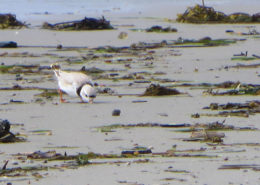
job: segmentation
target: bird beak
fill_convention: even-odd
[[[95,99],[91,98],[89,100],[90,105],[91,104],[93,104],[93,100]]]

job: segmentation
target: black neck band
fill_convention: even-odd
[[[93,84],[91,82],[87,82],[87,83],[81,85],[77,90],[77,95],[80,96],[80,93],[84,85],[88,84],[89,85],[92,87],[93,87]]]

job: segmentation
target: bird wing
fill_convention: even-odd
[[[77,88],[83,85],[84,84],[92,81],[91,77],[90,77],[83,73],[77,72],[72,72],[60,71],[59,76],[57,76],[60,82],[61,81],[63,82],[61,83],[66,83],[66,84],[74,86],[76,88]]]

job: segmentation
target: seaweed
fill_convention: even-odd
[[[158,83],[158,85],[154,84],[152,84],[148,87],[147,87],[145,91],[142,95],[143,96],[162,96],[173,95],[177,95],[181,94],[178,90],[174,89],[170,89],[159,85]]]
[[[0,14],[0,29],[15,29],[24,27],[28,27],[27,26],[26,24],[21,22],[17,20],[15,15],[13,14]]]
[[[188,7],[184,13],[182,14],[178,14],[177,17],[176,21],[178,22],[187,23],[233,23],[255,23],[259,22],[259,15],[257,14],[252,15],[252,16],[246,13],[233,13],[229,15],[227,15],[223,12],[215,11],[213,7],[209,7],[203,6],[197,4],[193,7]]]
[[[0,123],[0,143],[9,143],[20,142],[25,141],[25,139],[20,137],[18,137],[11,132],[10,131],[11,125],[9,121],[7,120],[2,120],[1,118]]]
[[[177,29],[175,28],[168,27],[164,28],[160,26],[153,26],[150,28],[148,28],[144,31],[149,32],[164,33],[168,33],[177,32]]]
[[[101,19],[89,18],[85,17],[85,18],[79,21],[75,21],[63,22],[54,24],[46,23],[48,22],[43,23],[42,28],[46,29],[59,30],[63,30],[61,31],[68,30],[66,31],[79,30],[100,30],[109,29],[113,29],[112,25],[111,27],[109,20],[108,22],[103,16]]]

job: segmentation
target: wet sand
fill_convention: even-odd
[[[103,94],[98,95],[94,104],[81,104],[79,98],[64,97],[70,102],[61,104],[57,96],[50,100],[42,98],[42,102],[37,102],[37,96],[42,90],[2,90],[0,98],[0,118],[7,119],[12,123],[21,123],[25,126],[12,126],[11,131],[26,137],[27,141],[21,143],[1,144],[0,151],[0,166],[4,165],[4,160],[9,160],[8,168],[23,166],[46,165],[42,161],[26,160],[22,162],[12,155],[19,153],[25,153],[54,150],[59,153],[75,154],[91,152],[105,154],[119,154],[123,151],[137,146],[153,147],[152,152],[157,153],[173,149],[174,144],[179,153],[191,155],[201,154],[205,157],[188,156],[178,157],[155,157],[148,155],[136,158],[114,159],[92,159],[91,162],[103,161],[113,161],[109,163],[96,165],[87,165],[74,169],[63,168],[37,172],[41,177],[29,174],[21,177],[0,177],[0,183],[25,184],[87,184],[93,185],[98,184],[255,184],[260,183],[258,171],[251,168],[241,169],[219,169],[223,165],[241,164],[254,165],[260,165],[259,142],[260,136],[258,130],[248,131],[220,131],[226,133],[222,144],[210,144],[206,142],[187,142],[182,139],[190,137],[191,133],[180,132],[175,128],[119,128],[112,132],[101,132],[98,127],[116,124],[161,123],[159,124],[206,123],[226,120],[225,124],[232,125],[236,127],[251,127],[259,129],[259,114],[251,115],[247,118],[241,117],[212,117],[202,116],[196,119],[190,116],[196,113],[211,113],[215,111],[201,109],[213,102],[224,103],[233,102],[240,103],[252,100],[259,100],[258,96],[217,96],[203,95],[204,88],[176,87],[178,90],[188,94],[177,96],[151,97],[141,97],[137,95],[143,93],[150,83],[137,83],[138,79],[118,80],[101,78],[94,80],[110,88],[122,96]],[[259,59],[252,61],[232,61],[233,54],[248,51],[250,56],[254,54],[260,55],[259,47],[260,39],[251,36],[231,35],[224,32],[231,29],[241,32],[248,32],[248,26],[255,26],[256,30],[260,30],[260,25],[236,24],[204,25],[182,24],[167,22],[162,18],[128,17],[111,18],[111,24],[117,29],[106,31],[55,31],[43,30],[37,27],[18,30],[1,30],[0,34],[4,40],[15,40],[20,47],[16,49],[0,49],[0,54],[6,52],[11,55],[0,56],[0,63],[7,65],[34,65],[47,66],[58,61],[64,70],[80,70],[83,66],[103,69],[105,74],[117,73],[121,76],[134,73],[146,72],[151,75],[142,75],[146,80],[164,85],[177,85],[182,82],[197,83],[219,83],[230,81],[253,84],[259,84],[258,68],[231,68],[227,71],[224,66],[231,66],[239,63],[248,64],[259,63]],[[106,53],[113,56],[108,58],[99,53],[94,54],[101,57],[91,60],[82,58],[94,53],[93,48],[103,46],[129,46],[134,43],[143,42],[151,43],[176,40],[180,37],[190,39],[198,39],[207,36],[216,39],[224,38],[235,39],[247,39],[227,46],[210,47],[170,48],[165,47],[145,50],[132,55],[121,53]],[[23,87],[38,87],[52,89],[57,88],[57,83],[52,71],[46,69],[44,73],[22,74],[23,80],[16,81],[16,74],[1,74],[0,88],[11,87],[17,84]],[[130,29],[144,29],[154,25],[169,26],[179,29],[177,33],[170,33],[162,34],[131,31]],[[117,38],[121,31],[128,32],[128,38],[123,40]],[[151,78],[168,79],[176,82],[161,83]],[[117,117],[111,115],[114,109],[121,109],[121,115]],[[62,44],[65,49],[59,50],[55,49],[58,44]],[[10,103],[10,99],[22,101],[24,103]],[[41,134],[34,134],[35,130],[46,130]],[[136,163],[139,160],[148,159],[146,163]],[[63,162],[47,162],[51,166]],[[124,63],[118,59],[132,59]],[[136,100],[146,101],[142,103],[132,103]],[[144,59],[150,55],[154,59]],[[17,55],[26,52],[24,57]],[[155,75],[156,72],[164,72],[160,75]],[[125,161],[118,164],[114,161]],[[131,69],[124,65],[129,64]],[[108,64],[107,60],[113,61]],[[78,47],[73,49],[65,48]]]

